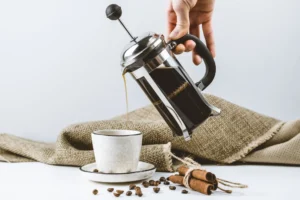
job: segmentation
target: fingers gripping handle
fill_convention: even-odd
[[[195,48],[195,52],[203,59],[206,66],[206,72],[204,76],[200,81],[196,83],[196,85],[199,89],[203,91],[213,80],[215,76],[216,71],[216,67],[215,62],[210,52],[203,42],[202,42],[196,37],[192,35],[188,34],[184,36],[183,37],[176,40],[170,41],[171,45],[174,41],[175,42],[177,46],[179,44],[183,44],[188,40],[193,40],[196,44]]]

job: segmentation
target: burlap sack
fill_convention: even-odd
[[[110,120],[89,122],[72,125],[62,130],[55,144],[51,144],[31,141],[6,134],[0,134],[0,160],[8,162],[20,162],[37,161],[49,164],[79,166],[90,163],[94,161],[91,139],[91,132],[101,129],[129,129],[138,130],[143,133],[143,145],[140,160],[152,163],[158,168],[158,171],[173,171],[173,163],[170,155],[171,149],[177,152],[192,155],[196,158],[222,163],[232,163],[236,161],[249,162],[262,162],[286,164],[300,164],[300,143],[300,120],[297,121],[285,123],[273,118],[265,116],[238,106],[222,99],[211,95],[205,95],[209,102],[222,109],[221,115],[217,117],[212,117],[195,130],[191,141],[187,142],[181,137],[173,137],[171,131],[164,121],[152,105],[134,111],[129,114],[129,121],[127,124],[125,116],[120,116]]]

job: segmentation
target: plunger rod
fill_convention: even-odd
[[[136,42],[136,38],[134,37],[133,36],[130,32],[126,27],[123,22],[122,22],[120,18],[118,20],[123,27],[132,39],[135,43]]]

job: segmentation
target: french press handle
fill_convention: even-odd
[[[196,86],[202,91],[208,86],[210,85],[210,84],[213,80],[215,76],[216,71],[216,67],[215,62],[210,52],[203,42],[199,41],[201,40],[195,36],[190,34],[186,34],[186,35],[176,40],[169,41],[169,43],[171,46],[171,48],[175,48],[178,44],[183,44],[188,40],[193,40],[196,44],[195,48],[195,52],[203,59],[206,66],[206,71],[204,77],[198,82],[196,82]]]

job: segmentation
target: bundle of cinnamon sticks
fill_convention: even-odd
[[[190,188],[203,194],[209,195],[213,192],[211,191],[217,190],[218,186],[218,182],[216,177],[213,173],[205,171],[205,170],[196,169],[191,172],[190,177],[188,181],[189,185]],[[177,184],[183,185],[184,177],[186,174],[187,171],[188,173],[189,168],[185,166],[181,166],[176,170],[180,173],[177,175],[171,175],[169,178],[170,181]]]

